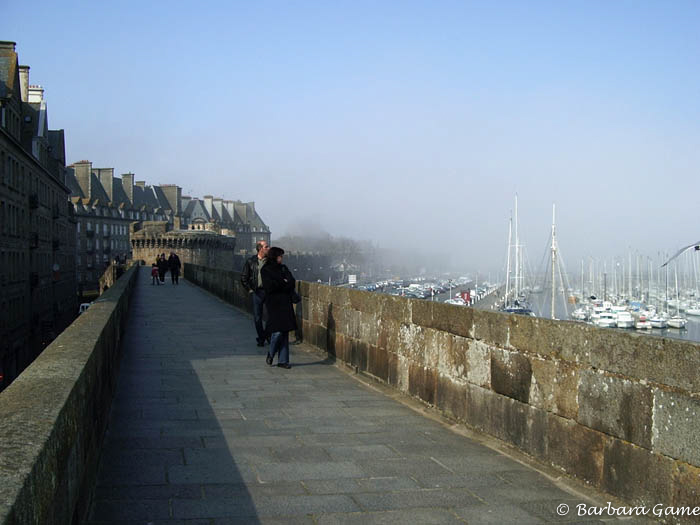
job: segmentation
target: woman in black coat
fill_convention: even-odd
[[[157,264],[160,282],[163,283],[165,282],[165,275],[168,270],[168,262],[165,257],[165,253],[162,253],[157,260]]]
[[[268,250],[267,263],[262,267],[261,274],[263,287],[265,291],[265,306],[267,310],[268,317],[266,329],[271,342],[266,361],[268,365],[272,365],[275,354],[279,353],[277,366],[288,369],[292,367],[289,363],[289,332],[297,328],[295,312],[292,305],[291,294],[295,287],[295,279],[287,267],[282,263],[284,250],[277,247],[273,247]]]

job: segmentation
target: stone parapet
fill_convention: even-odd
[[[235,256],[236,238],[224,236],[209,231],[191,230],[169,230],[168,224],[156,222],[152,223],[142,223],[141,229],[134,229],[129,233],[133,259],[143,261],[149,265],[156,261],[157,256],[164,253],[168,256],[171,251],[177,254],[182,263],[190,263],[212,268],[229,269],[235,267]]]
[[[700,344],[691,342],[599,328],[583,324],[512,315],[304,282],[297,283],[303,301],[296,307],[300,328],[298,336],[357,370],[425,402],[450,418],[509,443],[537,459],[635,505],[697,506],[700,501]],[[239,306],[250,308],[236,272],[219,272],[206,268],[186,268],[194,281]]]
[[[41,354],[0,396],[0,525],[30,524],[46,524],[79,522],[86,517],[90,489],[94,486],[99,454],[117,378],[120,342],[130,303],[131,290],[135,284],[138,267],[133,267],[84,313],[49,345]]]

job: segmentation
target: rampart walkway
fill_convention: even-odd
[[[538,472],[482,444],[451,432],[446,426],[361,383],[302,345],[292,345],[292,370],[265,366],[265,350],[256,347],[250,318],[192,284],[152,286],[146,269],[142,269],[131,308],[117,393],[114,401],[90,513],[90,523],[327,523],[523,523],[576,520],[573,510],[566,519],[556,515],[557,505],[582,503],[581,497],[567,493]]]

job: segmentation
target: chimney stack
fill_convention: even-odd
[[[44,101],[44,90],[42,86],[36,85],[29,85],[28,92],[28,103],[40,103]]]
[[[114,200],[113,191],[113,178],[114,168],[100,168],[96,170],[96,174],[99,180],[108,196],[110,202]]]
[[[182,188],[174,184],[161,184],[159,186],[161,190],[167,201],[169,208],[177,215],[181,215],[181,200]]]
[[[134,205],[134,179],[135,175],[132,173],[122,174],[122,185],[125,193],[131,204]]]
[[[92,167],[92,163],[87,160],[83,160],[70,165],[74,170],[74,174],[83,194],[87,198],[92,198],[91,189]]]
[[[211,218],[212,216],[213,200],[213,196],[209,195],[205,195],[204,198],[204,205],[205,209],[209,215]]]
[[[19,65],[20,88],[21,92],[21,98],[22,102],[28,102],[29,78],[29,74],[30,66],[26,65]]]

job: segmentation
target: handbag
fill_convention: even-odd
[[[291,299],[291,301],[293,304],[297,304],[301,302],[302,298],[301,297],[296,290],[292,290],[290,295]]]

